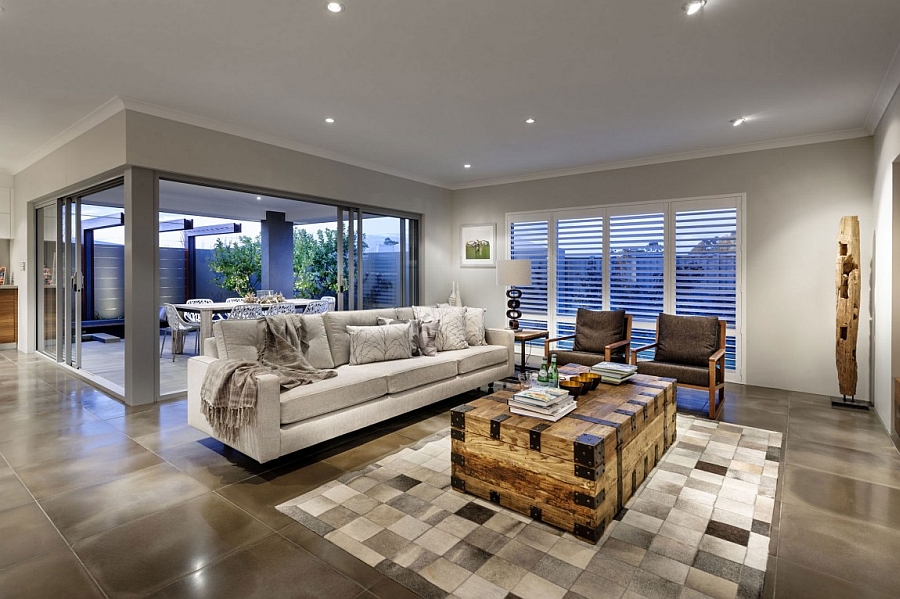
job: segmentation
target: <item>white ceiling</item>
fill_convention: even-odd
[[[204,120],[329,156],[453,188],[556,171],[653,160],[673,154],[690,155],[870,134],[900,80],[900,0],[710,0],[700,14],[689,18],[681,9],[684,0],[343,0],[347,10],[337,16],[324,10],[325,0],[0,0],[0,121],[0,169],[16,172],[41,155],[58,136],[117,95]],[[743,114],[751,120],[736,129],[728,121]]]

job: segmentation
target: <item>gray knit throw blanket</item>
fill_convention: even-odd
[[[288,389],[301,385],[309,384],[336,376],[337,371],[317,369],[310,365],[304,354],[309,350],[302,319],[299,315],[278,315],[258,320],[257,362],[234,360],[217,360],[209,366],[201,387],[201,409],[216,434],[227,441],[233,441],[238,437],[241,427],[248,423],[255,414],[258,385],[257,376],[264,374],[276,374],[282,389]]]

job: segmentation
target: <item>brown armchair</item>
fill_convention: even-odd
[[[676,379],[677,385],[709,391],[709,417],[714,420],[724,403],[726,322],[715,317],[679,316],[661,313],[658,318],[655,343],[636,348],[631,351],[631,363],[637,365],[639,373]],[[638,353],[655,347],[653,360],[637,361]],[[715,398],[718,393],[718,404]]]
[[[590,366],[602,361],[611,361],[627,363],[631,333],[632,317],[623,310],[605,311],[596,311],[579,308],[576,315],[575,334],[545,340],[545,357],[549,360],[551,353],[556,354],[559,364],[575,363]],[[552,349],[551,343],[574,338],[573,350]]]

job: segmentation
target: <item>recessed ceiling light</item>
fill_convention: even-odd
[[[747,121],[746,117],[741,117],[737,118],[730,121],[732,125],[736,127],[741,125],[742,124]]]
[[[463,165],[465,169],[467,169],[471,168],[471,164],[465,164]]]
[[[535,123],[535,119],[533,118],[529,118],[525,120],[526,125],[527,124],[531,124]]]
[[[259,201],[261,201],[262,197],[260,196],[256,196],[256,200]]]
[[[330,124],[335,122],[335,119],[330,117],[329,117],[325,119],[325,122]]]
[[[690,16],[695,14],[703,8],[706,4],[706,0],[693,0],[683,6],[683,10]]]
[[[330,2],[326,5],[328,10],[333,13],[338,13],[342,12],[344,8],[343,5],[337,2]]]

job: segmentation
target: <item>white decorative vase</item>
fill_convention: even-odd
[[[448,304],[451,306],[459,306],[459,301],[457,289],[457,284],[454,280],[451,287],[451,293],[448,299]]]

